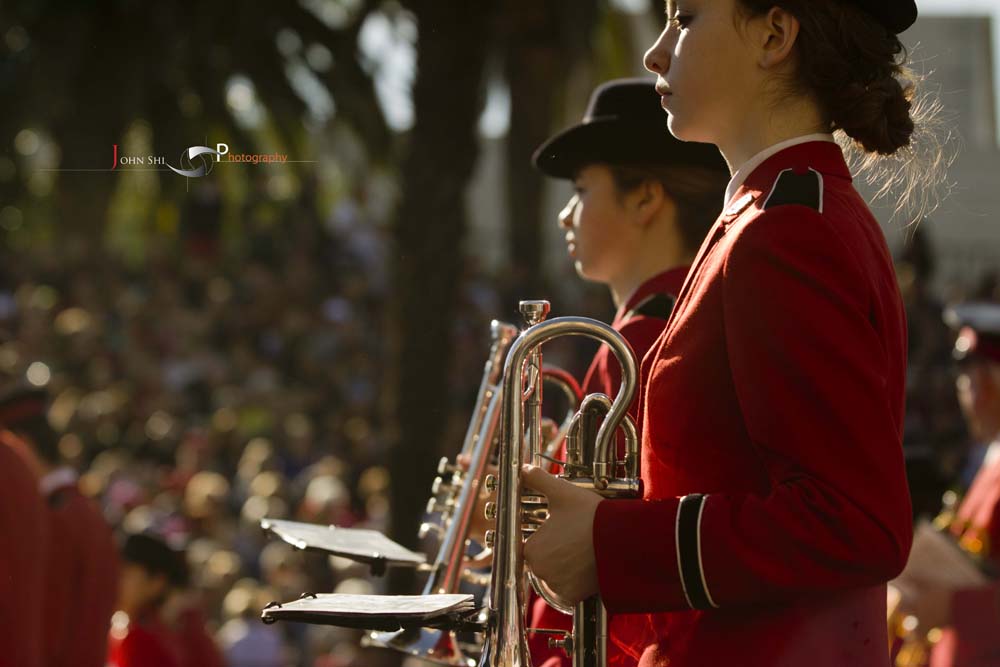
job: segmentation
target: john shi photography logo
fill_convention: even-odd
[[[262,154],[258,153],[231,153],[228,145],[224,143],[217,143],[215,149],[201,145],[189,147],[182,152],[180,159],[180,169],[168,164],[165,157],[153,155],[138,156],[134,155],[119,155],[119,144],[113,144],[113,162],[110,171],[141,170],[149,169],[161,171],[163,166],[179,175],[189,178],[203,177],[211,172],[215,164],[220,162],[257,164],[283,164],[289,161],[287,154],[279,153]]]

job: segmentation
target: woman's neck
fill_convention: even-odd
[[[646,281],[666,271],[691,265],[695,254],[686,247],[677,222],[678,208],[671,200],[664,199],[653,220],[644,227],[641,235],[637,238],[632,252],[617,274],[607,281],[616,309],[620,309]]]
[[[829,132],[830,128],[823,121],[816,104],[806,99],[801,99],[777,106],[768,103],[741,116],[742,122],[727,138],[721,138],[717,144],[729,166],[731,174],[735,174],[740,167],[759,153],[776,144],[797,137],[817,133]]]

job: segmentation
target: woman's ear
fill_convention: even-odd
[[[663,186],[658,180],[646,179],[634,190],[633,195],[632,207],[634,212],[634,220],[642,227],[647,227],[659,214],[666,200],[666,196]]]
[[[755,35],[759,50],[758,64],[765,69],[773,69],[789,61],[799,32],[800,26],[798,19],[789,12],[779,7],[772,7],[767,14],[757,20]]]

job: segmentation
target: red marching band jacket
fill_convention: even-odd
[[[662,272],[644,282],[618,311],[611,326],[628,341],[640,361],[661,333],[689,268],[684,266]],[[602,345],[595,355],[584,379],[583,388],[585,394],[603,393],[614,398],[621,384],[621,369],[609,347]],[[631,617],[621,616],[611,619],[608,649],[608,664],[612,667],[622,667],[635,664],[638,654],[632,654],[634,642],[631,632]],[[571,631],[573,618],[548,606],[542,599],[532,595],[533,603],[529,627]],[[533,633],[528,636],[533,665],[570,667],[571,659],[560,649],[549,648],[547,641],[550,635]],[[628,413],[636,419],[639,403],[637,396]],[[565,458],[564,447],[557,458]]]
[[[710,667],[738,664],[742,667],[886,667],[886,582],[904,568],[912,538],[911,510],[901,448],[906,344],[905,318],[889,251],[877,222],[852,185],[850,173],[836,143],[812,141],[781,150],[758,166],[741,186],[703,244],[664,332],[642,364],[642,500],[603,501],[597,509],[593,531],[601,596],[610,613],[647,613],[647,634],[636,646],[641,666]]]

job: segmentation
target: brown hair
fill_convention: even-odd
[[[633,165],[609,165],[617,190],[621,193],[628,193],[647,181],[658,182],[677,207],[677,224],[685,251],[692,255],[696,253],[721,211],[725,190],[730,175],[724,171],[698,167],[686,167],[649,164]]]
[[[880,183],[877,198],[896,191],[898,198],[896,212],[906,209],[918,220],[937,204],[939,186],[944,182],[945,172],[953,156],[945,154],[944,143],[951,137],[943,132],[939,103],[936,97],[918,91],[919,77],[907,67],[908,53],[898,37],[853,3],[842,0],[737,0],[737,8],[745,17],[762,15],[777,5],[799,19],[800,30],[796,45],[797,66],[790,80],[783,82],[787,93],[806,93],[815,100],[852,164],[870,183]]]

